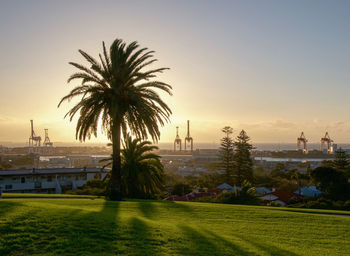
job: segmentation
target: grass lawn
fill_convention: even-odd
[[[164,255],[281,255],[285,256],[304,255],[350,255],[350,218],[345,217],[322,215],[317,213],[330,213],[334,211],[313,210],[308,212],[295,209],[244,206],[201,203],[189,203],[154,201],[138,201],[110,202],[100,198],[81,199],[23,198],[0,199],[0,255]],[[340,214],[349,214],[349,212],[335,211]]]

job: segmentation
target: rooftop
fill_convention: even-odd
[[[29,175],[37,175],[58,174],[69,174],[90,173],[95,173],[100,172],[101,168],[46,168],[44,169],[35,169],[15,170],[0,170],[0,177],[7,176],[17,176],[22,175],[20,176]],[[102,172],[107,172],[110,170],[105,170]]]

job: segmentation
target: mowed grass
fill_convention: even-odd
[[[100,198],[82,199],[41,199],[28,198],[24,199],[0,199],[0,255],[287,255],[350,255],[350,218],[317,214],[322,211],[305,212],[292,209],[246,206],[203,203],[190,203],[134,200],[119,202],[111,202]],[[347,212],[337,212],[343,214]]]

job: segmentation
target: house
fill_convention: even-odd
[[[86,184],[87,181],[93,179],[96,174],[100,173],[103,179],[108,172],[107,170],[100,172],[100,168],[56,168],[38,169],[32,168],[34,169],[20,170],[0,170],[0,186],[3,192],[32,193],[60,193],[69,190],[74,190],[81,187]]]
[[[263,195],[271,193],[272,191],[265,187],[258,187],[257,189],[256,187],[256,191],[259,195]]]
[[[224,192],[233,192],[235,191],[235,187],[236,187],[236,188],[239,192],[241,189],[241,187],[237,186],[233,186],[230,185],[226,183],[224,183],[222,184],[218,186],[217,185],[217,189],[223,190],[221,191]]]
[[[300,199],[304,197],[288,191],[282,190],[277,190],[262,196],[262,200],[266,203],[269,204],[272,202],[274,202],[280,205],[284,206],[293,198],[298,198]]]
[[[304,187],[303,187],[294,192],[296,194],[303,196],[312,197],[316,197],[323,193],[315,187],[317,186],[306,186]]]

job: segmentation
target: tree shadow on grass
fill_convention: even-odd
[[[116,218],[118,213],[119,203],[104,201],[101,210],[91,209],[85,206],[85,210],[70,208],[55,207],[50,204],[50,208],[28,206],[18,207],[17,211],[22,211],[15,218],[9,219],[4,227],[7,232],[0,232],[0,241],[4,249],[0,250],[0,255],[30,255],[34,254],[51,255],[94,255],[114,254],[117,246],[115,242],[117,238],[116,225]]]
[[[174,211],[178,213],[185,214],[186,216],[187,217],[192,215],[192,217],[194,216],[194,212],[192,207],[189,206],[185,203],[181,203],[169,201],[159,201],[141,200],[136,202],[139,204],[137,205],[140,212],[143,216],[149,219],[154,219],[159,217],[158,215],[160,211],[160,207],[162,211],[166,210],[170,213],[169,214],[170,219]]]
[[[185,243],[192,245],[189,247],[183,248],[178,252],[184,255],[256,255],[245,250],[241,247],[237,245],[232,242],[227,240],[223,237],[216,234],[210,231],[204,229],[203,228],[201,232],[189,226],[181,226],[180,228],[182,231],[185,239],[189,239],[189,243]]]
[[[264,251],[264,252],[274,256],[297,256],[299,255],[295,253],[285,249],[283,249],[273,245],[265,243],[262,241],[261,240],[246,236],[238,235],[233,235],[236,237],[241,239],[257,248],[262,251]],[[278,237],[276,237],[276,241],[278,241]]]
[[[159,234],[150,228],[145,221],[140,218],[134,217],[130,219],[127,232],[122,232],[123,236],[120,236],[118,239],[120,243],[117,250],[117,254],[120,255],[161,255],[161,246],[165,244],[165,242]]]

